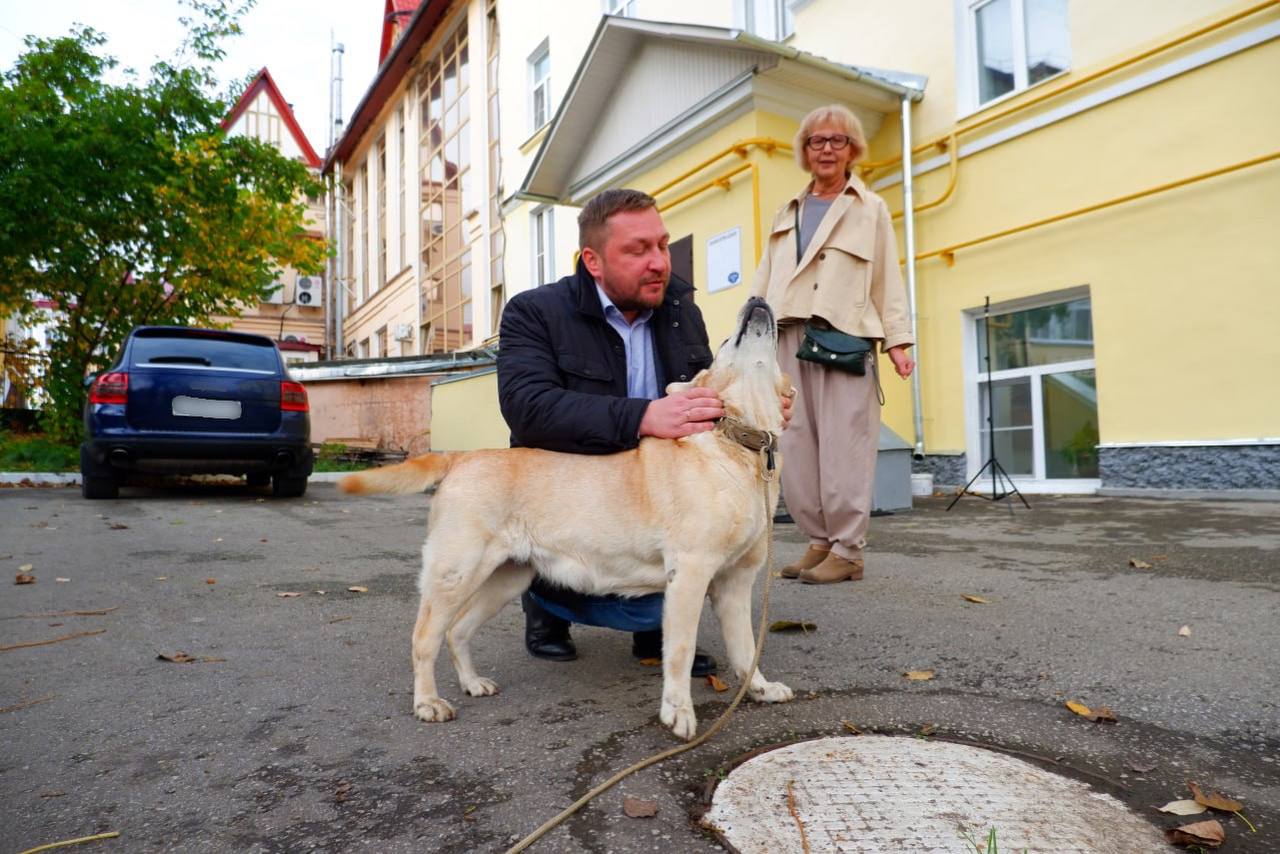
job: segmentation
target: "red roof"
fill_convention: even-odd
[[[384,14],[378,63],[380,67],[383,63],[398,37],[405,29],[410,18],[421,4],[422,0],[385,0]]]
[[[222,123],[224,129],[230,128],[240,117],[259,94],[265,90],[281,116],[287,128],[302,152],[304,161],[313,168],[319,168],[322,162],[311,145],[296,119],[290,106],[284,99],[278,87],[265,66],[258,73]]]

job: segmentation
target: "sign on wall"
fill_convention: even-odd
[[[709,294],[732,287],[742,282],[741,259],[741,228],[735,227],[709,238],[707,242],[707,271],[708,275],[706,286]]]

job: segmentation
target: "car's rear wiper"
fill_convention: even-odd
[[[212,362],[207,358],[195,356],[162,356],[154,357],[148,360],[151,364],[161,363],[168,364],[195,364],[205,366],[212,366]]]

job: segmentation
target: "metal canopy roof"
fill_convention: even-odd
[[[926,78],[907,73],[841,64],[733,29],[654,22],[605,15],[583,58],[523,183],[513,198],[580,204],[600,189],[620,182],[705,137],[755,107],[799,119],[812,108],[832,101],[847,104],[862,120],[869,137],[875,134],[885,116],[898,110],[902,99],[919,100],[923,95]]]

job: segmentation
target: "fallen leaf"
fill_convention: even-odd
[[[660,657],[652,657],[650,658],[644,658],[639,660],[639,663],[643,666],[656,667],[661,665],[662,661]]]
[[[211,585],[216,584],[216,579],[214,578],[206,578],[205,582],[206,584]]]
[[[159,581],[167,581],[169,577],[165,576],[158,576],[160,577],[156,577],[152,580]]]
[[[656,802],[628,796],[624,797],[623,808],[625,814],[631,818],[650,818],[655,816],[658,810],[658,806]]]
[[[1149,773],[1158,767],[1158,763],[1153,762],[1149,763],[1135,762],[1131,762],[1128,767],[1132,771],[1141,774]]]
[[[179,651],[172,654],[161,653],[157,655],[157,659],[174,663],[184,664],[196,661],[196,657],[190,655],[184,652]]]
[[[926,737],[931,736],[937,731],[937,725],[930,723],[922,726],[918,732],[918,735]]]
[[[1238,801],[1227,797],[1219,793],[1210,793],[1205,795],[1196,782],[1188,781],[1188,786],[1191,791],[1196,802],[1216,810],[1228,812],[1236,812],[1242,810],[1244,805]]]
[[[1143,570],[1153,569],[1152,564],[1136,558],[1129,558],[1129,566],[1136,569]]]
[[[323,590],[316,590],[313,592],[319,595],[326,595],[327,591]]]
[[[268,538],[261,538],[259,542],[266,543],[268,542]]]
[[[1168,559],[1169,556],[1162,554],[1152,556],[1151,561],[1163,561]]]
[[[130,528],[128,525],[122,523],[114,522],[109,524],[109,529],[114,530],[122,530]]]
[[[1180,816],[1197,815],[1207,811],[1207,807],[1193,800],[1188,799],[1172,801],[1157,809],[1161,812]]]
[[[841,722],[844,727],[850,732],[855,735],[863,735],[862,731],[854,725],[848,721],[842,720]]]
[[[222,542],[223,540],[222,536],[214,539],[214,542]]]
[[[182,520],[171,520],[170,524],[176,526],[180,525],[184,525],[186,523]]]
[[[729,685],[715,675],[710,673],[706,678],[709,685],[712,688],[718,693],[727,691],[729,689]]]
[[[30,573],[33,569],[33,564],[28,563],[19,566],[18,571],[21,573]]]
[[[1065,704],[1068,709],[1078,715],[1087,717],[1092,713],[1088,706],[1074,701],[1067,701]]]
[[[276,594],[278,598],[296,598],[304,595],[300,592],[287,591],[285,592],[279,592]]]
[[[71,581],[71,578],[61,577],[55,577],[55,582],[62,583],[66,583]]]
[[[36,580],[34,575],[20,572],[15,575],[15,585],[33,584]]]
[[[816,631],[817,627],[815,623],[804,621],[779,620],[772,623],[769,627],[769,631],[782,633],[793,632],[802,632],[807,633],[811,631]]]
[[[1216,848],[1222,845],[1225,840],[1225,833],[1220,823],[1215,820],[1209,820],[1186,825],[1165,831],[1166,838],[1170,843],[1189,846],[1194,845]]]
[[[1184,637],[1190,637],[1192,633],[1190,627],[1187,625],[1183,625],[1178,631],[1177,635]]]
[[[337,787],[334,794],[333,801],[336,803],[343,803],[347,798],[350,791],[351,785],[349,782],[343,781]]]
[[[910,681],[923,681],[932,680],[935,675],[935,671],[931,670],[923,670],[919,671],[909,671],[904,673],[904,676]]]
[[[368,592],[368,588],[364,586],[355,585],[347,588],[348,592],[363,593]]]
[[[979,604],[990,604],[990,601],[980,596],[966,594],[962,594],[963,599],[969,602]]]

